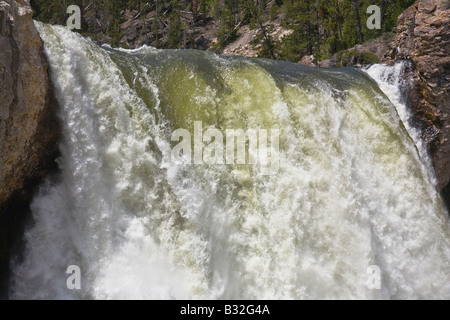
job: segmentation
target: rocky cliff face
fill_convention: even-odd
[[[40,182],[55,166],[55,159],[58,153],[57,142],[59,134],[59,126],[56,116],[56,104],[52,98],[52,92],[48,72],[48,65],[43,50],[43,44],[32,20],[32,12],[28,0],[5,0],[0,2],[0,151],[0,298],[5,291],[4,287],[8,264],[8,256],[18,227],[22,224],[20,217],[26,214],[33,190]]]
[[[412,82],[412,89],[410,93],[409,102],[415,116],[416,125],[422,128],[422,136],[428,147],[438,179],[438,186],[441,190],[449,183],[450,177],[450,56],[450,2],[446,0],[420,0],[399,16],[395,37],[391,43],[388,51],[383,60],[388,61],[398,59],[408,59],[412,61],[413,68],[411,76]]]
[[[0,74],[0,146],[2,151],[0,155],[0,204],[4,203],[13,192],[22,188],[25,182],[42,175],[41,171],[46,167],[44,163],[56,149],[57,125],[54,107],[51,102],[52,93],[48,73],[48,64],[43,52],[43,44],[32,20],[32,12],[27,0],[18,1],[8,0],[0,2]]]

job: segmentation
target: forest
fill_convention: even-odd
[[[78,0],[30,0],[34,13],[34,19],[53,24],[64,24],[69,15],[65,12],[67,7],[74,4],[80,6],[82,13],[82,27],[79,32],[101,43],[107,42],[114,46],[131,47],[145,44],[159,48],[210,50],[219,53],[230,43],[237,39],[241,27],[248,25],[250,29],[259,31],[250,44],[259,48],[258,53],[260,57],[298,62],[304,55],[313,55],[319,60],[327,59],[336,53],[392,31],[396,27],[398,15],[408,7],[414,4],[415,0],[232,0],[156,0],[148,1],[100,0],[96,1]],[[366,24],[368,17],[367,8],[371,5],[379,6],[381,13],[381,29],[369,29]],[[272,31],[277,25],[291,32],[280,39],[274,39],[271,35]],[[132,42],[126,41],[127,28],[133,28],[131,38],[136,37],[139,41]],[[125,22],[131,19],[134,24]]]

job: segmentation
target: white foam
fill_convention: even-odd
[[[170,160],[170,137],[163,133],[172,125],[162,102],[166,88],[159,86],[157,71],[144,66],[118,66],[111,58],[115,53],[100,49],[90,41],[61,27],[53,27],[37,23],[45,44],[63,120],[64,140],[62,144],[61,181],[46,188],[33,202],[34,226],[27,231],[24,261],[13,265],[12,298],[101,299],[184,299],[199,298],[222,299],[328,299],[450,298],[450,249],[448,225],[440,199],[407,133],[398,127],[399,119],[389,100],[365,83],[349,89],[336,100],[336,88],[320,80],[306,89],[295,81],[280,87],[269,73],[252,63],[243,75],[237,65],[221,74],[224,88],[236,88],[231,92],[212,88],[213,83],[195,91],[194,99],[233,123],[241,123],[244,118],[250,128],[268,124],[282,129],[280,140],[280,168],[277,174],[265,177],[259,167],[175,165]],[[69,291],[66,286],[66,268],[73,264],[81,266],[82,291]],[[381,290],[373,290],[366,286],[367,267],[378,265],[381,271]],[[148,106],[134,88],[139,85],[156,102]],[[131,87],[122,75],[125,71],[134,76]],[[389,97],[398,108],[395,89]],[[229,62],[213,58],[210,63],[225,64]],[[255,100],[268,107],[255,106]],[[247,75],[258,72],[258,78]]]

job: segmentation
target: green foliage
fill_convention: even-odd
[[[276,19],[278,15],[278,7],[275,3],[274,5],[272,5],[270,10],[269,19],[272,20]]]
[[[361,52],[354,49],[344,50],[337,53],[336,58],[336,66],[345,66],[357,64],[364,65],[375,63],[378,63],[379,61],[378,57],[374,54],[370,52]]]
[[[397,18],[400,13],[415,2],[414,0],[399,0],[393,1],[385,0],[285,0],[282,6],[287,18],[284,22],[284,26],[294,30],[293,34],[284,38],[281,44],[282,50],[281,59],[293,61],[299,61],[303,55],[314,54],[318,60],[326,59],[335,53],[354,46],[359,43],[381,36],[384,32],[389,32],[397,25]],[[381,10],[381,30],[368,30],[366,23],[368,18],[367,9],[371,5],[378,5]]]
[[[235,23],[235,17],[233,13],[233,0],[225,0],[225,5],[221,12],[220,17],[220,26],[218,30],[218,44],[220,48],[224,47],[229,43],[233,41],[237,38],[237,26]]]
[[[251,29],[254,29],[258,23],[260,19],[261,15],[261,11],[258,7],[256,2],[252,0],[241,0],[240,11],[242,15],[242,19],[243,23],[249,23]]]
[[[260,46],[258,57],[272,59],[276,59],[279,55],[277,48],[279,44],[275,42],[272,38],[270,34],[274,30],[274,26],[272,24],[268,24],[264,25],[262,22],[257,24],[258,32],[255,37],[250,44],[256,47]]]
[[[182,26],[179,13],[180,9],[180,2],[181,1],[177,0],[172,2],[172,11],[170,15],[168,36],[167,45],[170,48],[179,48],[182,42]]]
[[[362,52],[357,58],[357,63],[362,64],[369,64],[378,63],[380,62],[378,57],[376,55],[371,52]]]
[[[151,45],[168,48],[195,47],[194,35],[199,33],[196,22],[203,26],[210,25],[205,30],[212,30],[212,37],[217,37],[218,41],[214,49],[221,49],[236,39],[241,26],[248,24],[250,28],[257,31],[256,36],[252,43],[255,47],[260,48],[260,56],[297,62],[305,55],[314,54],[317,60],[327,59],[336,53],[389,32],[396,26],[398,15],[416,1],[412,0],[276,0],[270,2],[267,0],[103,0],[55,0],[30,0],[34,13],[34,18],[48,23],[64,25],[68,17],[66,10],[69,4],[79,5],[82,11],[82,34],[98,40],[111,39],[112,45],[125,45],[121,41],[123,34],[120,25],[126,21],[125,12],[139,12],[139,19],[143,19],[148,26],[141,30],[150,33]],[[371,4],[381,7],[381,30],[369,30],[365,24],[369,15],[366,11]],[[285,28],[292,30],[291,34],[276,42],[270,37],[276,20]],[[374,57],[365,54],[361,61],[373,61]],[[348,54],[342,54],[342,64],[347,63]]]

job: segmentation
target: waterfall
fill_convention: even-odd
[[[412,116],[408,110],[405,100],[405,98],[402,92],[408,89],[411,85],[408,81],[407,69],[411,67],[409,61],[405,60],[401,60],[390,66],[379,64],[373,64],[363,70],[373,78],[395,107],[401,120],[417,147],[422,160],[431,174],[432,175],[433,183],[436,183],[431,162],[427,153],[426,148],[420,136],[420,132],[410,124]]]
[[[63,127],[59,177],[44,184],[32,202],[33,224],[26,232],[23,258],[13,261],[10,296],[15,299],[450,299],[450,237],[448,217],[414,135],[407,124],[407,114],[394,85],[375,67],[364,72],[351,68],[315,69],[292,63],[239,57],[225,57],[193,50],[159,50],[146,46],[133,50],[99,47],[91,41],[63,27],[35,23],[43,39],[60,108],[59,114]],[[219,135],[232,129],[258,133],[259,151],[278,161],[277,170],[267,174],[263,165],[252,163],[251,141],[247,141],[244,163],[173,161],[174,148],[181,140],[173,140],[173,133],[180,129],[191,135],[192,157],[214,149],[214,158],[226,158],[227,150]],[[73,290],[68,287],[68,266],[79,266],[82,288]],[[279,132],[278,148],[273,147],[273,132]],[[201,132],[195,133],[196,123],[202,124]],[[186,147],[181,157],[190,160]],[[265,131],[268,145],[261,144]]]

